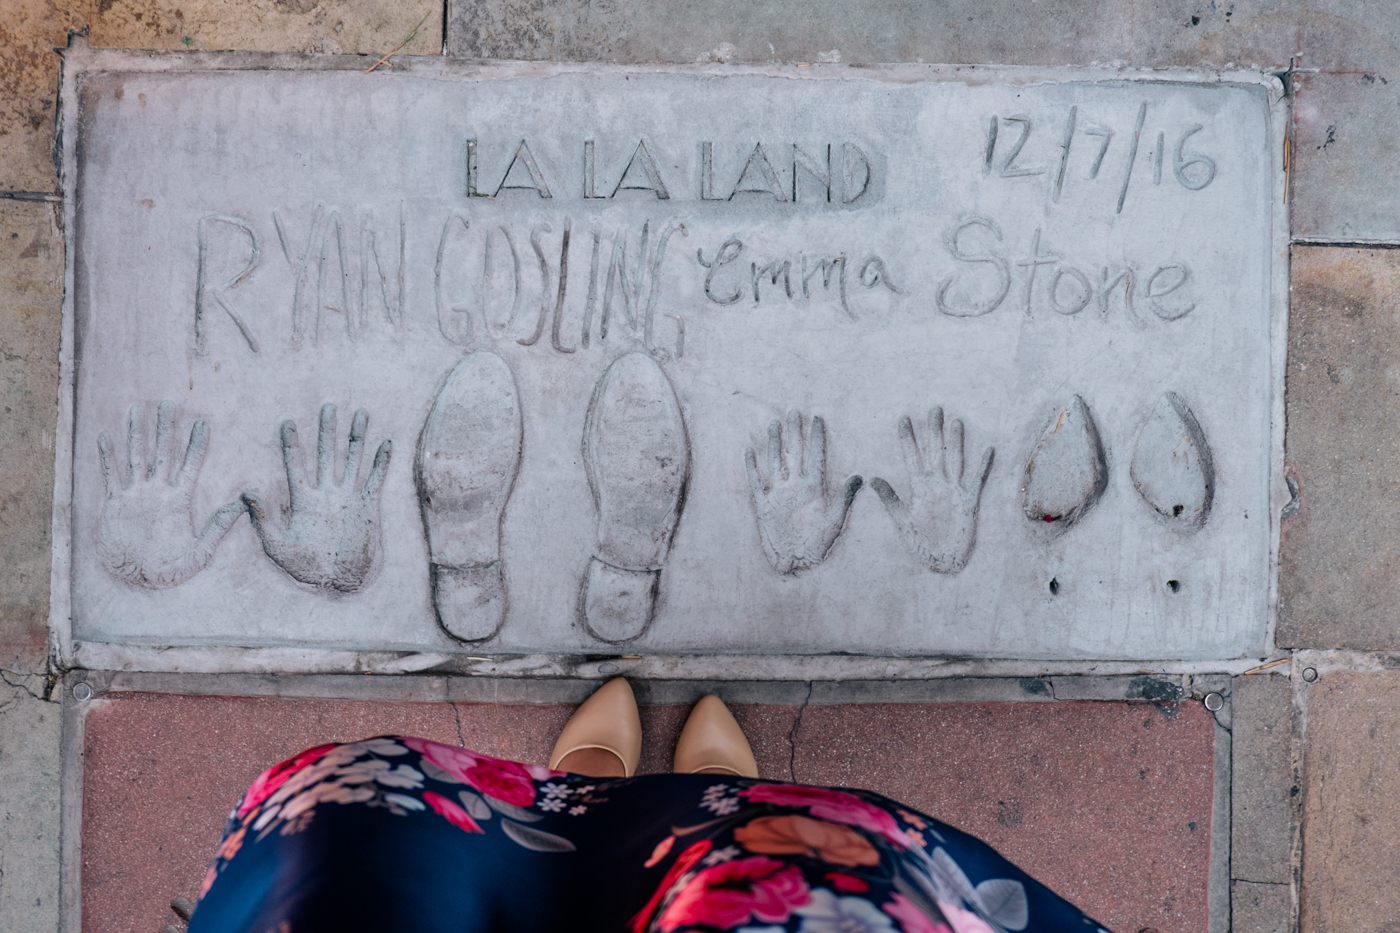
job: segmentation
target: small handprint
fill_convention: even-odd
[[[961,420],[953,419],[945,431],[943,410],[937,407],[930,412],[928,440],[921,451],[910,417],[902,418],[899,425],[899,440],[912,486],[909,502],[902,501],[886,480],[872,477],[871,485],[893,520],[904,544],[919,560],[938,573],[958,573],[966,564],[975,546],[977,518],[981,494],[993,462],[995,448],[987,447],[977,470],[968,483],[964,483],[964,429]]]
[[[356,486],[368,421],[367,410],[359,409],[353,418],[341,480],[335,479],[336,406],[326,403],[320,413],[315,485],[308,483],[295,422],[284,420],[280,433],[289,493],[288,504],[279,520],[272,519],[260,498],[248,492],[242,497],[267,556],[293,578],[329,593],[354,593],[362,589],[374,576],[381,548],[379,523],[381,486],[390,458],[392,443],[387,439],[379,446],[363,488]]]
[[[751,447],[746,450],[745,463],[762,547],[774,569],[781,574],[792,574],[822,561],[843,529],[848,511],[863,481],[859,475],[848,477],[835,500],[829,496],[827,484],[826,437],[824,421],[820,416],[812,416],[805,446],[803,440],[803,416],[795,411],[789,413],[786,438],[777,420],[769,428],[768,460],[769,482],[766,486],[759,474],[755,452]]]
[[[195,485],[209,446],[209,427],[203,419],[192,425],[183,461],[177,470],[173,466],[176,443],[175,404],[167,400],[158,405],[154,449],[148,466],[143,405],[132,405],[128,414],[126,478],[120,477],[110,435],[104,430],[97,439],[105,492],[96,532],[98,557],[112,576],[131,584],[157,590],[177,586],[195,575],[209,563],[218,545],[243,510],[236,500],[219,508],[196,535],[192,504]]]

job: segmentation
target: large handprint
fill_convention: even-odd
[[[939,573],[957,573],[965,566],[975,545],[977,516],[982,492],[994,459],[994,448],[987,447],[975,474],[964,484],[964,429],[961,421],[953,418],[946,431],[942,408],[934,408],[930,414],[928,440],[921,451],[910,417],[902,418],[899,425],[899,440],[910,479],[911,493],[909,502],[902,501],[886,480],[872,477],[871,485],[893,520],[906,547],[929,568]]]
[[[353,417],[342,479],[335,480],[336,407],[326,403],[320,413],[315,485],[308,483],[295,422],[284,420],[280,433],[289,493],[288,505],[279,521],[271,518],[258,496],[244,492],[243,499],[267,556],[294,579],[330,593],[352,593],[361,590],[371,580],[377,568],[381,547],[379,523],[381,485],[390,459],[392,444],[387,439],[379,446],[363,488],[356,486],[368,421],[366,409],[359,409]]]
[[[834,501],[828,494],[825,427],[822,417],[812,416],[805,446],[803,442],[803,416],[795,411],[789,413],[786,439],[777,420],[769,427],[768,466],[770,481],[766,486],[759,474],[755,452],[751,447],[746,450],[745,463],[762,547],[774,569],[782,574],[791,574],[821,562],[843,529],[847,513],[863,481],[859,475],[848,477]]]
[[[182,464],[176,470],[173,466],[176,443],[174,402],[162,401],[158,406],[155,441],[152,459],[148,466],[144,411],[140,403],[131,407],[128,414],[126,478],[120,477],[111,437],[104,430],[97,439],[105,492],[96,532],[98,557],[110,573],[125,582],[153,589],[171,588],[191,578],[208,564],[221,540],[243,509],[237,501],[221,506],[196,535],[192,504],[194,488],[209,445],[208,423],[198,419],[191,429]]]

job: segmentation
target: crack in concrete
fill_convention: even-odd
[[[0,679],[8,686],[22,690],[31,698],[42,702],[57,703],[52,697],[53,689],[57,679],[56,675],[50,674],[45,677],[44,689],[42,694],[35,693],[24,681],[40,675],[36,673],[26,673],[0,668]],[[19,678],[18,680],[12,679],[12,677]]]
[[[807,684],[807,693],[796,714],[793,725],[790,730],[788,738],[790,749],[789,772],[791,781],[796,782],[795,769],[796,747],[796,740],[806,709],[810,703],[811,697],[813,692],[814,682],[809,680]]]
[[[461,747],[465,747],[465,743],[458,704],[454,701],[449,701],[452,708],[456,725],[457,736]]]

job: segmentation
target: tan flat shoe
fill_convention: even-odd
[[[674,773],[696,773],[707,770],[722,771],[743,777],[758,778],[758,768],[751,748],[739,725],[722,701],[716,695],[707,695],[696,704],[684,726],[676,747],[673,769]]]
[[[557,770],[561,762],[572,752],[593,749],[610,753],[623,764],[623,776],[630,777],[635,773],[641,750],[641,726],[638,709],[632,689],[625,678],[619,677],[608,682],[592,694],[576,711],[565,725],[550,757],[549,768]]]

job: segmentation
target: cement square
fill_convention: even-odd
[[[727,71],[413,64],[389,76],[340,70],[242,71],[252,59],[197,59],[222,70],[91,52],[69,72],[73,143],[65,171],[76,208],[66,407],[58,445],[56,623],[62,644],[227,646],[478,652],[591,651],[617,643],[644,652],[939,654],[1031,658],[1230,658],[1266,651],[1276,455],[1277,87],[1256,76],[979,72],[919,68]],[[324,453],[306,470],[320,411]]]

